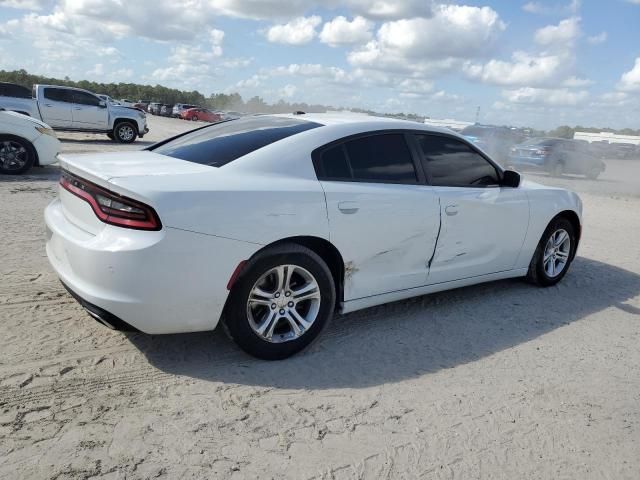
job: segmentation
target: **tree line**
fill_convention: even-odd
[[[281,100],[274,104],[267,103],[260,96],[255,96],[245,101],[239,93],[214,93],[208,97],[196,90],[188,91],[165,87],[158,84],[154,86],[131,83],[103,83],[84,80],[78,81],[73,81],[68,77],[60,79],[37,75],[29,74],[25,69],[13,71],[0,70],[0,81],[15,83],[30,88],[35,84],[51,84],[81,88],[99,94],[105,94],[117,99],[141,100],[172,105],[176,103],[184,103],[204,106],[216,110],[233,110],[248,113],[288,113],[297,111],[312,112],[324,112],[328,110],[340,110],[344,108],[318,104],[291,103]],[[608,132],[625,135],[633,135],[640,136],[640,130],[626,129],[619,130],[604,128],[562,126],[548,132],[531,129],[526,129],[536,136],[549,136],[565,138],[573,138],[575,131],[592,132]],[[425,116],[409,113],[380,114],[374,111],[354,108],[350,110],[356,112],[412,120],[420,122],[424,122]]]

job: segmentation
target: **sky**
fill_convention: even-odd
[[[238,92],[246,99],[258,94],[268,102],[289,101],[371,109],[382,112],[403,112],[468,121],[549,129],[563,124],[602,127],[640,129],[640,0],[563,0],[559,1],[481,0],[453,1],[419,0],[0,0],[0,70],[25,69],[32,73],[76,80],[157,84],[209,94]]]

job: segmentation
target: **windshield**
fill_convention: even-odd
[[[220,167],[254,151],[290,136],[321,126],[317,123],[301,120],[281,117],[263,116],[252,116],[220,123],[190,132],[150,149],[157,153],[192,162],[216,167]]]

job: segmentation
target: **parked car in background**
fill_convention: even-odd
[[[132,101],[128,99],[120,99],[119,101],[122,106],[130,107],[134,107],[133,106],[135,102]]]
[[[98,94],[97,96],[101,99],[113,105],[119,106],[122,105],[120,101],[114,99],[108,95],[104,94]]]
[[[607,141],[594,141],[589,144],[589,149],[592,154],[598,158],[605,159],[610,156],[611,150],[611,144]]]
[[[525,137],[523,134],[516,130],[505,127],[487,126],[477,124],[466,127],[459,133],[478,146],[500,163],[504,165],[508,159],[511,147],[524,141]]]
[[[625,159],[640,158],[640,150],[639,146],[631,143],[610,143],[610,154],[611,158],[620,159]]]
[[[6,110],[13,111],[27,115],[33,116],[34,112],[34,107],[32,97],[32,90],[23,86],[16,84],[4,82],[0,82],[0,106]]]
[[[161,106],[160,113],[161,116],[171,117],[172,115],[173,107],[174,106],[169,104],[165,104]]]
[[[508,165],[516,168],[525,169],[542,170],[554,176],[559,176],[565,173],[584,175],[591,179],[596,179],[606,168],[604,162],[593,154],[588,143],[574,140],[558,138],[534,138],[511,149]]]
[[[185,120],[199,121],[212,122],[218,122],[223,120],[222,116],[219,114],[207,109],[198,107],[199,108],[194,108],[183,110],[181,114],[181,118]]]
[[[34,166],[43,166],[51,164],[57,161],[56,157],[60,150],[60,143],[51,127],[35,118],[14,112],[0,110],[0,174],[21,174],[26,172]]]
[[[173,108],[172,113],[174,117],[179,118],[181,118],[181,114],[183,110],[185,110],[193,108],[198,108],[198,106],[196,105],[178,103],[173,106]]]
[[[0,107],[8,108],[4,105],[20,100],[25,102],[24,107],[29,109],[27,114],[48,124],[55,130],[71,131],[106,134],[112,139],[122,143],[131,143],[138,137],[142,138],[148,131],[145,114],[135,109],[111,104],[89,91],[77,88],[49,85],[34,85],[31,99],[25,99],[13,97],[0,97]]]
[[[157,102],[151,102],[147,107],[147,111],[152,114],[155,115],[159,115],[162,104]]]
[[[582,204],[576,193],[523,181],[517,172],[505,171],[470,142],[452,132],[409,121],[331,114],[250,116],[193,130],[141,151],[59,156],[62,172],[60,194],[46,209],[47,257],[63,283],[92,316],[109,327],[159,334],[213,330],[221,321],[239,346],[256,357],[281,360],[303,349],[319,336],[336,310],[345,313],[398,300],[487,281],[525,276],[542,287],[558,284],[569,269],[580,241]]]

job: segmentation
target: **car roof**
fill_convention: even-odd
[[[297,120],[313,122],[324,126],[343,125],[360,125],[364,127],[371,127],[372,130],[395,129],[400,129],[419,130],[428,132],[441,133],[457,136],[460,136],[449,129],[431,126],[423,123],[386,117],[381,117],[364,114],[345,112],[327,113],[279,114],[270,115],[272,116],[297,119]]]

